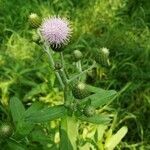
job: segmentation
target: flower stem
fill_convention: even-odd
[[[80,61],[79,59],[78,64],[79,71],[81,74],[82,70],[81,59]]]
[[[61,62],[63,66],[64,67],[65,67],[65,63],[64,59],[63,52],[60,52]]]
[[[63,82],[65,86],[68,84],[68,78],[69,78],[67,74],[66,73],[67,71],[65,69],[65,62],[63,54],[63,52],[60,52],[61,63],[63,67],[61,67],[63,68],[59,70],[59,72],[62,78]]]
[[[55,65],[52,55],[51,51],[47,45],[48,44],[44,44],[45,47],[44,48],[45,52],[48,54],[49,59],[52,69],[55,70],[54,64]],[[56,76],[59,81],[59,82],[63,89],[64,89],[64,85],[60,76],[59,72],[55,71]]]
[[[79,74],[75,76],[68,80],[68,83],[72,82],[72,81],[86,73],[90,70],[95,67],[96,63],[94,60],[94,63],[91,65],[93,66],[91,66],[87,69],[83,71]]]
[[[68,80],[66,75],[63,69],[61,69],[60,68],[59,73],[62,78],[62,80],[65,86],[68,84]]]

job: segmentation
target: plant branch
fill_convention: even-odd
[[[55,66],[54,68],[55,63],[53,59],[51,51],[47,45],[48,44],[44,44],[44,50],[48,55],[51,66],[53,70],[55,70]],[[55,71],[56,76],[59,81],[59,82],[63,89],[64,89],[64,85],[60,76],[59,72]]]
[[[95,67],[96,64],[95,60],[92,65],[93,66],[91,66],[87,69],[83,71],[79,74],[73,77],[69,80],[68,79],[68,83],[72,82],[72,81],[86,73],[90,70]]]

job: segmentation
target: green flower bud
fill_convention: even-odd
[[[41,21],[40,17],[36,14],[34,13],[32,13],[30,14],[28,19],[31,26],[35,28],[37,28],[41,25]]]
[[[32,34],[32,40],[35,42],[39,42],[40,40],[40,35],[39,37],[38,33],[34,32]]]
[[[76,62],[82,59],[83,55],[81,51],[77,50],[74,50],[73,53],[73,58],[75,62]]]
[[[94,68],[93,68],[87,72],[86,77],[86,83],[89,83],[90,84],[95,82],[97,78],[97,70],[95,66]]]
[[[84,112],[85,116],[90,117],[94,115],[95,113],[95,108],[92,106],[87,106],[84,108]]]
[[[10,137],[11,136],[13,132],[13,128],[12,127],[9,123],[2,123],[0,126],[0,137]]]
[[[55,66],[54,64],[55,70],[60,70],[62,68],[62,64],[59,62],[55,62]]]
[[[90,92],[87,90],[86,85],[85,83],[79,82],[73,86],[72,91],[73,96],[78,99],[82,99],[85,98],[90,95]]]
[[[106,67],[110,65],[109,58],[109,50],[106,48],[102,48],[100,49],[95,51],[94,56],[96,62],[101,65]]]

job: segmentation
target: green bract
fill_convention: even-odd
[[[73,57],[74,61],[78,61],[82,59],[83,55],[81,51],[77,50],[74,50],[73,53]]]
[[[90,106],[86,106],[84,109],[84,114],[89,117],[94,115],[95,113],[95,108],[94,107],[89,105]]]
[[[97,50],[93,52],[94,58],[97,63],[101,65],[106,67],[110,65],[109,58],[109,50],[106,48],[100,48],[102,49],[97,49]]]
[[[62,66],[61,62],[57,62],[59,61],[55,62],[55,65],[54,66],[56,70],[60,70],[62,67]]]
[[[6,122],[4,124],[3,122],[0,126],[0,137],[3,137],[1,138],[6,137],[10,137],[12,135],[13,131],[12,125]]]
[[[33,28],[38,28],[41,24],[41,20],[39,16],[35,13],[31,13],[29,16],[28,20],[30,24]]]
[[[90,95],[90,92],[87,90],[86,85],[86,84],[82,82],[79,82],[77,83],[73,86],[72,91],[73,96],[77,99],[82,99]]]

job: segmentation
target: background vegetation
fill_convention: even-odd
[[[72,50],[77,49],[81,50],[86,58],[90,57],[90,53],[94,48],[107,47],[110,51],[110,57],[111,67],[97,71],[96,77],[96,81],[91,84],[108,89],[114,89],[117,91],[124,90],[124,92],[112,103],[111,108],[115,111],[117,116],[115,121],[120,124],[128,126],[128,133],[117,149],[141,149],[146,150],[150,149],[150,76],[150,0],[64,0],[66,1],[58,0],[25,0],[0,0],[0,102],[0,118],[1,122],[12,121],[7,106],[10,98],[15,95],[23,102],[26,109],[33,101],[41,101],[50,105],[61,104],[62,102],[62,93],[57,87],[57,81],[55,80],[55,76],[48,63],[47,58],[40,47],[36,43],[32,41],[32,33],[35,31],[30,28],[28,21],[28,15],[33,11],[43,17],[54,15],[64,16],[71,20],[73,31],[73,35],[70,43],[66,50],[68,54],[66,58]],[[42,147],[44,142],[40,139],[36,145],[40,145]],[[25,141],[26,145],[31,146],[31,142]],[[32,149],[37,148],[32,142]],[[68,59],[70,65],[73,63]],[[44,130],[46,125],[42,124]],[[57,122],[55,122],[54,126],[57,126]]]

